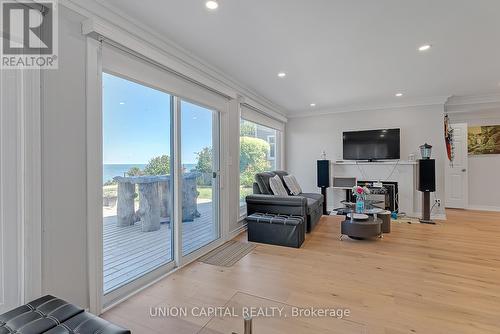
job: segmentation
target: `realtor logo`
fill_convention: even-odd
[[[57,59],[57,31],[58,27],[57,22],[58,19],[56,1],[53,0],[39,2],[27,1],[1,1],[2,34],[1,53],[1,69],[13,68],[56,69],[58,64]]]

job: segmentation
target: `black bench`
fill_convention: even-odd
[[[27,304],[0,315],[0,334],[37,334],[41,333],[56,334],[130,334],[130,331],[121,328],[103,319],[84,311],[82,308],[50,295],[46,295]]]
[[[272,214],[254,213],[249,216],[246,219],[248,231],[248,241],[283,246],[300,248],[304,241],[306,228],[303,216],[284,215]]]

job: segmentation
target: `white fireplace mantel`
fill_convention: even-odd
[[[364,161],[339,160],[332,163],[335,165],[417,165],[416,161],[386,161],[376,161],[372,162]]]
[[[419,201],[416,201],[417,196],[416,185],[416,171],[417,161],[386,161],[368,162],[346,161],[334,161],[332,164],[332,173],[333,177],[354,177],[361,181],[398,182],[399,197],[398,202],[400,212],[404,212],[409,216],[418,216],[418,212],[420,205]],[[340,201],[345,200],[345,191],[338,189],[333,189],[333,208],[343,207]]]

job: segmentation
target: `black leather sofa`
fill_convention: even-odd
[[[123,329],[103,319],[84,311],[82,308],[50,295],[46,295],[27,304],[0,315],[0,334],[37,334],[41,333],[54,334],[131,334],[129,330]]]
[[[323,212],[323,195],[315,193],[302,193],[296,196],[277,196],[272,193],[269,184],[269,178],[273,177],[277,175],[283,180],[283,176],[288,175],[287,171],[275,171],[271,172],[265,172],[256,174],[253,186],[253,195],[246,196],[247,212],[247,217],[254,213],[266,213],[288,215],[294,215],[303,216],[306,223],[306,231],[311,232],[321,217]],[[283,182],[285,186],[287,185]]]

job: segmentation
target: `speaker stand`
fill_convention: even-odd
[[[322,194],[324,198],[323,209],[323,215],[330,215],[330,211],[327,211],[327,187],[321,187],[321,194]]]
[[[419,221],[421,222],[419,223],[430,224],[435,224],[435,222],[431,220],[430,215],[430,192],[423,192],[422,195],[422,217]]]

